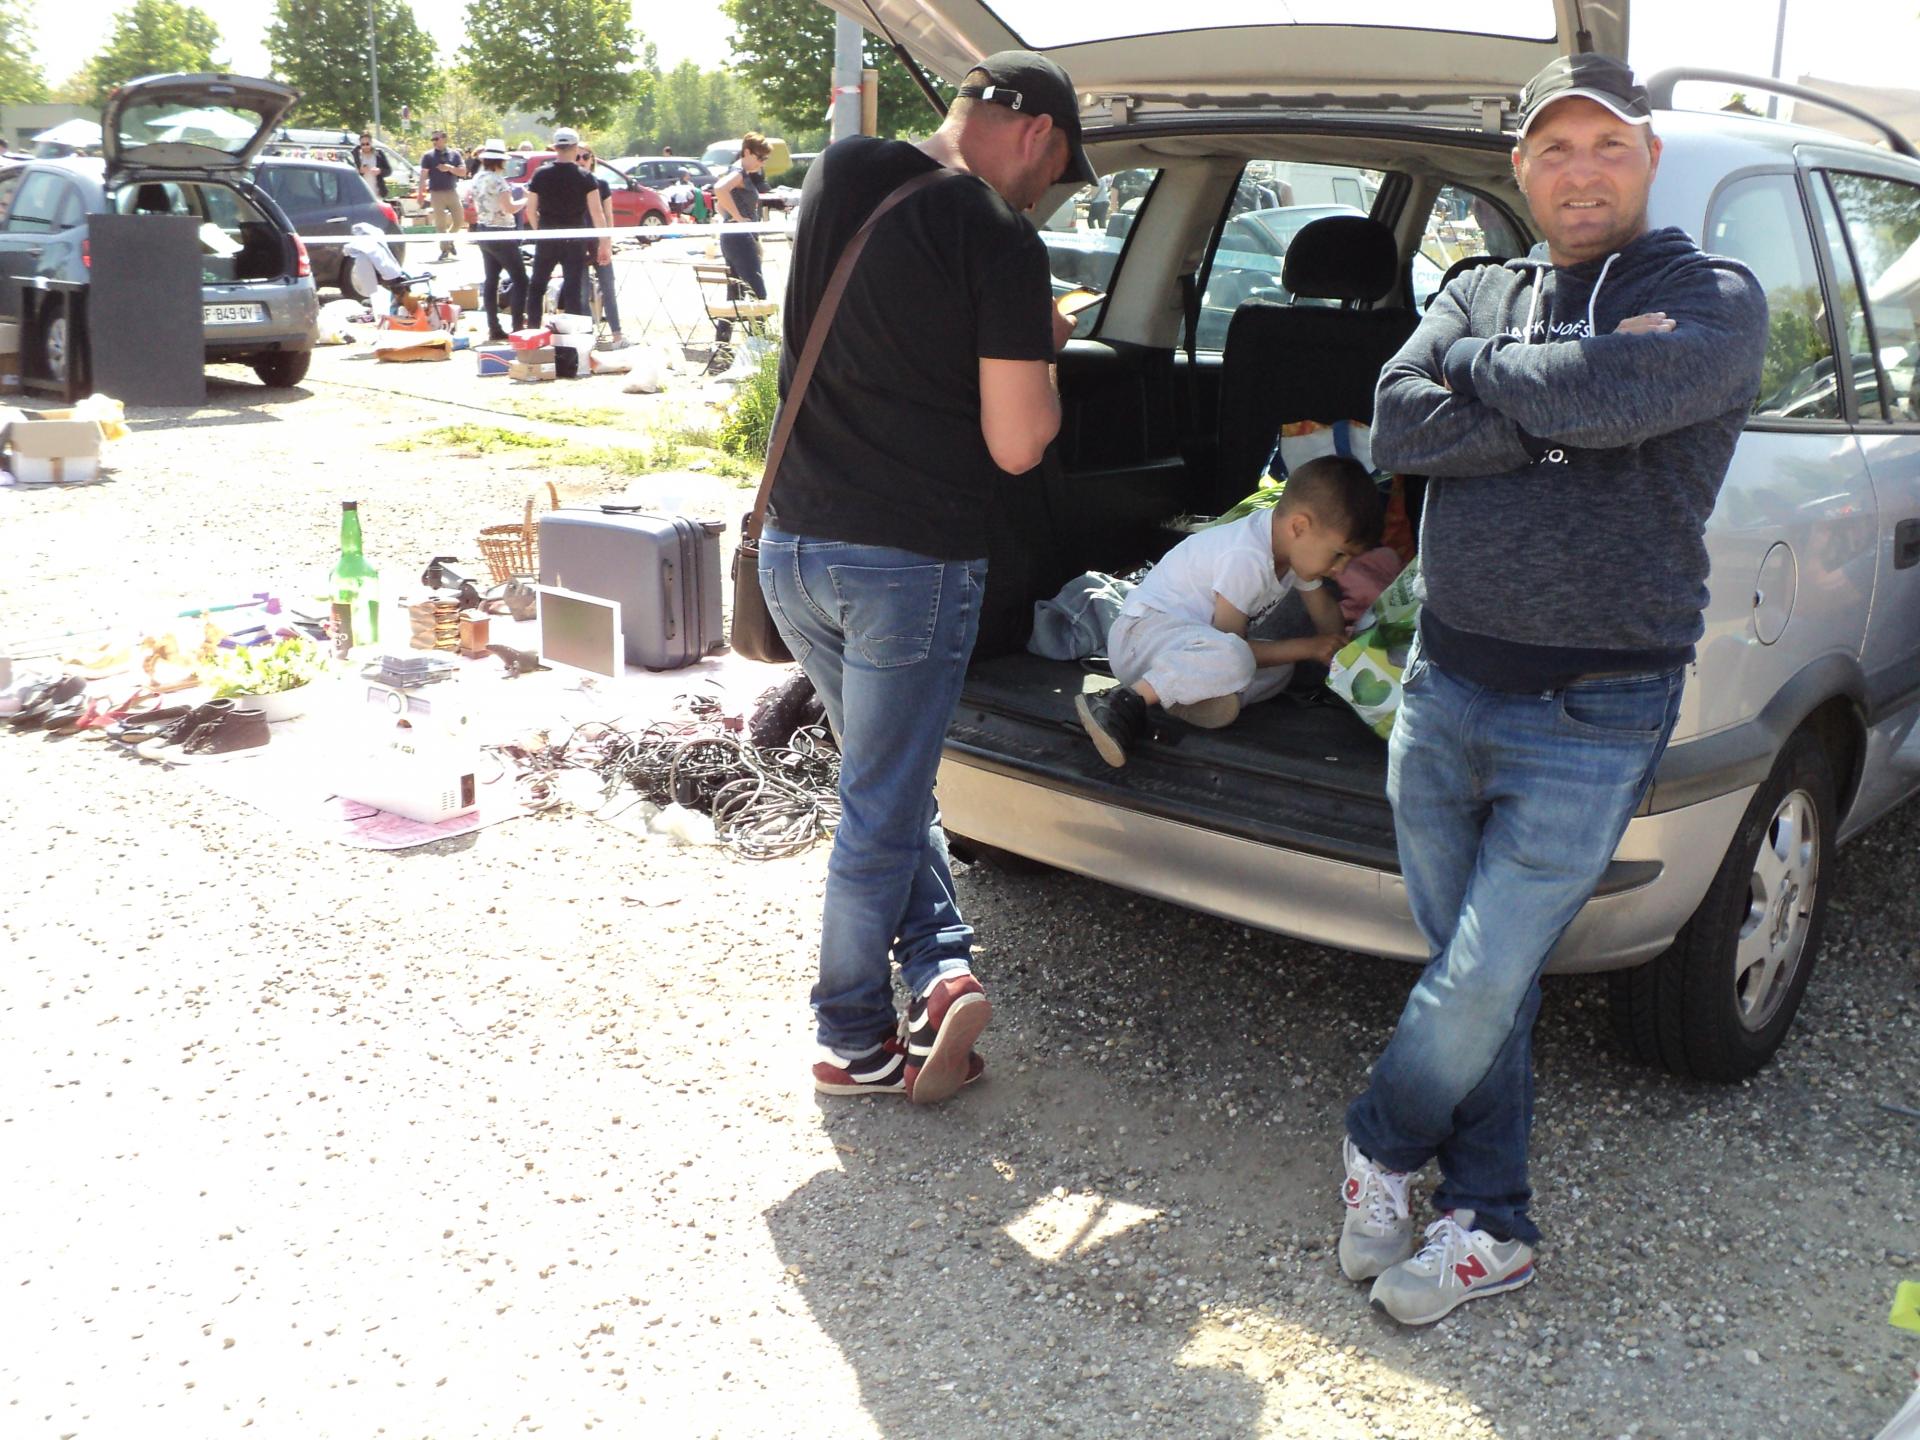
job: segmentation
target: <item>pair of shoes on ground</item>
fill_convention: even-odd
[[[819,1060],[812,1069],[817,1092],[832,1095],[902,1094],[915,1104],[938,1103],[983,1077],[986,1063],[972,1048],[991,1019],[992,1007],[979,981],[970,972],[939,979],[914,1001],[899,1033],[885,1037],[860,1053]]]
[[[269,743],[271,737],[263,710],[240,707],[233,700],[221,699],[190,707],[174,707],[153,711],[110,729],[109,735],[145,759],[168,764],[192,764],[225,759],[235,755],[256,751]]]
[[[1436,1322],[1467,1301],[1520,1288],[1534,1278],[1534,1251],[1525,1241],[1499,1239],[1476,1227],[1473,1210],[1450,1210],[1425,1228],[1425,1244],[1415,1251],[1408,1197],[1411,1174],[1386,1169],[1366,1157],[1349,1138],[1343,1140],[1345,1218],[1338,1249],[1342,1271],[1353,1281],[1372,1280],[1370,1303],[1404,1325],[1424,1325]]]
[[[1074,710],[1105,763],[1117,769],[1126,765],[1130,749],[1150,730],[1150,708],[1146,700],[1127,685],[1116,685],[1106,689],[1076,696]],[[1238,695],[1225,695],[1187,704],[1173,703],[1163,706],[1168,716],[1199,728],[1216,729],[1230,724],[1238,715],[1242,705]]]
[[[56,678],[34,682],[14,692],[14,706],[6,721],[9,728],[18,731],[41,729],[54,714],[66,707],[83,702],[87,681],[83,676],[64,674]]]
[[[621,335],[616,333],[609,339],[597,342],[593,348],[600,351],[616,351],[630,348],[631,342]]]

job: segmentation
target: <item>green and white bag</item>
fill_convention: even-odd
[[[1352,640],[1336,654],[1329,668],[1328,684],[1382,739],[1389,737],[1400,702],[1402,673],[1415,635],[1421,606],[1420,565],[1417,556],[1369,608]]]

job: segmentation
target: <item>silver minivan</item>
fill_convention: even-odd
[[[1614,1029],[1631,1052],[1683,1074],[1727,1081],[1753,1072],[1780,1046],[1813,970],[1840,845],[1920,788],[1920,157],[1872,117],[1880,145],[1754,117],[1674,108],[1678,72],[1651,81],[1664,149],[1649,216],[1753,267],[1772,310],[1765,379],[1708,529],[1711,600],[1672,745],[1599,890],[1563,938],[1550,969],[1609,972]],[[995,522],[986,630],[1081,569],[1125,573],[1175,542],[1175,517],[1217,513],[1252,488],[1274,434],[1271,407],[1341,363],[1336,355],[1236,356],[1244,321],[1287,303],[1414,318],[1455,269],[1525,252],[1535,237],[1508,163],[1519,87],[1551,57],[1581,48],[1627,53],[1627,0],[1514,0],[1475,17],[1484,34],[1448,30],[1454,11],[1364,0],[1334,5],[1218,4],[1200,29],[1090,0],[829,1],[836,10],[884,27],[936,76],[955,83],[974,57],[1016,45],[1053,55],[1081,87],[1087,148],[1099,171],[1147,177],[1101,308],[1060,357],[1064,425],[1048,466],[1010,485]],[[1290,936],[1424,963],[1398,870],[1381,741],[1339,706],[1272,702],[1218,733],[1166,723],[1123,771],[1102,764],[1073,721],[1081,670],[1027,654],[1002,634],[978,651],[939,777],[944,823],[962,851],[1025,857]],[[1234,299],[1232,325],[1200,331],[1237,186],[1246,171],[1365,179],[1400,263],[1370,302],[1261,293]],[[1348,408],[1322,421],[1371,418],[1371,390],[1360,376]]]
[[[39,276],[85,284],[90,268],[87,216],[106,212],[189,215],[200,222],[206,361],[247,363],[268,386],[295,386],[306,376],[317,331],[317,302],[308,253],[283,212],[247,173],[272,131],[300,97],[298,91],[274,81],[224,74],[154,76],[131,81],[111,91],[103,111],[101,158],[33,161],[0,175],[0,317],[15,319],[20,313],[20,281]],[[42,354],[27,359],[34,369],[60,381],[76,366],[84,389],[89,354],[79,307],[64,303],[45,325]]]

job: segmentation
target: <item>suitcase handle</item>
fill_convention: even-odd
[[[663,604],[663,617],[665,624],[665,638],[669,640],[674,639],[677,633],[676,627],[672,618],[674,609],[675,591],[673,561],[663,559],[660,568]]]

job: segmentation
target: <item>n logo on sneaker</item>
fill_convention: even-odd
[[[1463,1288],[1470,1289],[1476,1280],[1488,1277],[1488,1272],[1478,1255],[1470,1255],[1465,1262],[1456,1264],[1454,1268],[1457,1279]]]

